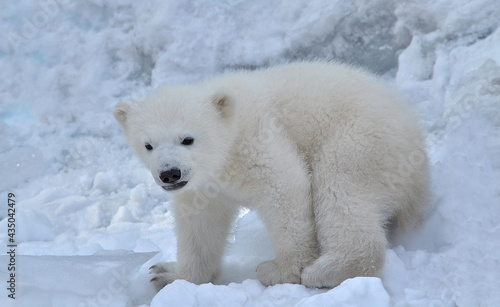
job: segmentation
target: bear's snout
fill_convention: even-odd
[[[182,174],[180,170],[177,168],[171,168],[171,169],[161,172],[160,176],[160,180],[164,183],[166,183],[171,184],[176,182],[180,179]]]

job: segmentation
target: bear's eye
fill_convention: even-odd
[[[184,138],[181,144],[184,145],[192,145],[194,141],[195,140],[191,137],[188,137]]]
[[[148,142],[147,144],[146,142],[145,147],[147,150],[152,150],[153,149],[152,144],[151,146]]]

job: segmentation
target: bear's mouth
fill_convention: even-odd
[[[163,189],[167,191],[171,191],[179,189],[185,186],[188,182],[189,181],[182,181],[180,182],[179,182],[164,186],[162,186]]]

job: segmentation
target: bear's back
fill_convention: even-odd
[[[260,71],[255,71],[256,79],[260,80],[266,94],[267,108],[266,113],[277,118],[301,149],[312,149],[323,142],[325,137],[332,138],[342,138],[351,131],[358,129],[358,133],[385,133],[389,131],[398,131],[400,135],[415,139],[421,138],[419,130],[403,102],[370,74],[360,69],[354,68],[342,64],[327,62],[301,62],[274,67]]]

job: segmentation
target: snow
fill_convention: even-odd
[[[4,284],[0,291],[0,306],[170,306],[177,301],[179,306],[350,306],[500,306],[500,95],[500,7],[497,0],[435,0],[407,1],[385,0],[282,1],[202,0],[183,1],[23,0],[4,4],[0,13],[0,31],[5,34],[0,44],[0,190],[4,204],[0,212],[0,275]],[[178,280],[156,294],[149,283],[148,267],[159,261],[175,261],[176,241],[169,200],[130,151],[112,114],[112,107],[120,101],[139,99],[159,85],[198,80],[229,68],[253,68],[298,59],[312,58],[338,59],[370,68],[410,101],[412,109],[420,116],[432,165],[434,199],[427,219],[421,229],[395,235],[387,252],[387,263],[379,278],[354,278],[333,289],[308,289],[299,285],[262,286],[256,279],[255,268],[259,262],[273,258],[272,246],[263,226],[254,213],[242,214],[231,234],[221,276],[213,284],[197,285]],[[16,194],[16,301],[6,297],[9,268],[7,193]]]
[[[314,306],[389,306],[390,298],[384,288],[380,279],[364,277],[359,277],[350,279],[330,291],[315,289],[309,289],[302,285],[285,284],[265,287],[256,280],[246,280],[239,284],[231,283],[226,286],[207,284],[197,286],[186,281],[178,280],[171,284],[153,298],[150,307],[173,306],[260,306],[264,307],[271,306],[295,306],[299,307]]]
[[[16,261],[19,268],[18,282],[17,286],[23,297],[16,298],[22,306],[77,306],[81,305],[88,306],[125,306],[137,282],[130,279],[130,274],[135,275],[136,268],[154,256],[157,252],[141,253],[136,253],[132,251],[114,251],[110,252],[103,251],[90,256],[35,256],[25,255],[17,256]],[[7,263],[6,256],[0,256],[2,263]],[[134,297],[139,304],[141,296]]]

